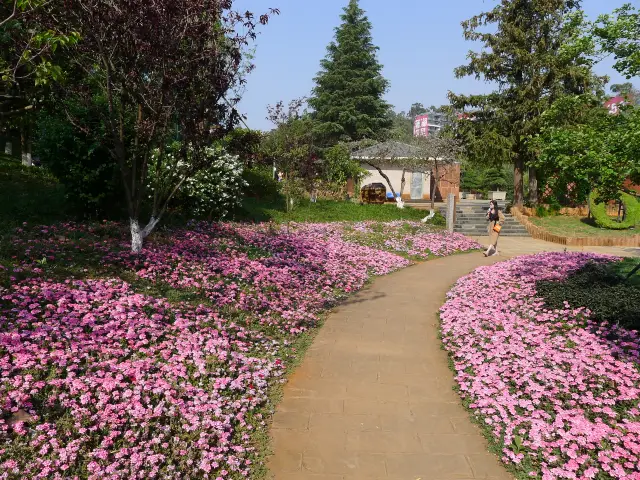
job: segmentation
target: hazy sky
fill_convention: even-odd
[[[496,0],[361,0],[360,4],[372,22],[374,43],[380,47],[378,57],[383,66],[383,74],[391,82],[386,98],[398,111],[407,110],[413,102],[420,102],[427,106],[448,103],[446,95],[449,90],[459,93],[482,93],[491,90],[491,86],[471,78],[455,79],[453,68],[465,63],[466,52],[477,47],[463,39],[460,22],[494,6]],[[349,0],[238,0],[235,7],[261,14],[270,7],[279,8],[282,13],[262,29],[256,44],[256,68],[250,76],[240,108],[251,128],[270,129],[272,125],[265,119],[267,105],[308,95],[313,87],[313,79],[319,69],[319,63],[326,53],[326,46],[332,40],[335,28],[340,22],[339,16]],[[583,6],[589,18],[594,20],[600,13],[608,13],[625,3],[640,5],[640,0],[583,0]],[[612,61],[606,60],[595,68],[599,74],[610,75],[613,84],[624,80],[611,67]]]

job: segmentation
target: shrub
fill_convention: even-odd
[[[327,180],[331,183],[342,185],[346,184],[348,178],[353,178],[357,184],[364,176],[367,171],[361,168],[359,162],[352,159],[350,151],[347,145],[343,144],[337,144],[327,149],[324,153],[324,157],[326,172],[325,172]]]
[[[40,157],[43,165],[64,185],[67,199],[74,210],[80,215],[91,218],[119,214],[123,199],[122,182],[117,164],[113,160],[103,142],[104,135],[96,120],[99,116],[98,111],[101,107],[98,101],[95,107],[90,109],[72,104],[68,106],[75,118],[90,128],[91,133],[83,133],[74,127],[60,111],[40,112],[37,123],[37,133],[34,145],[34,153]]]
[[[259,166],[243,170],[243,178],[245,182],[244,193],[245,197],[255,198],[260,200],[275,201],[280,198],[279,184],[273,177],[273,173],[271,167]]]
[[[535,211],[536,209],[536,217],[543,218],[547,216],[548,216],[549,212],[548,212],[547,208],[541,205],[537,205]]]
[[[243,166],[239,160],[238,156],[230,155],[220,147],[208,147],[204,150],[207,160],[208,167],[187,178],[176,199],[176,203],[178,207],[185,210],[190,216],[212,220],[220,220],[229,217],[231,213],[240,206],[242,198],[242,192],[246,184],[242,176]],[[152,161],[149,171],[149,188],[164,188],[175,183],[170,178],[182,175],[183,162],[177,159],[177,153],[181,148],[180,141],[168,146],[164,154],[170,157],[170,165],[176,166],[168,172],[163,172],[159,179],[154,167],[156,162]],[[160,151],[156,149],[151,156],[161,155]],[[188,149],[187,158],[188,163],[190,154]]]
[[[622,222],[618,222],[614,220],[607,215],[605,203],[595,203],[598,196],[597,192],[593,191],[589,199],[590,210],[595,222],[599,227],[616,230],[622,230],[631,228],[640,223],[640,204],[635,196],[621,192],[621,199],[625,207],[626,213],[626,219]]]
[[[543,298],[547,306],[554,309],[565,309],[564,301],[568,302],[572,308],[585,307],[592,311],[592,319],[602,322],[606,321],[614,324],[619,324],[626,328],[640,330],[640,286],[626,279],[621,272],[620,262],[610,264],[590,263],[571,275],[565,280],[560,282],[544,281],[538,283],[536,288],[539,296]]]
[[[439,226],[446,226],[446,219],[440,212],[436,212],[434,217],[428,222],[430,225]]]

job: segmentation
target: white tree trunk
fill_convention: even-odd
[[[26,124],[23,124],[21,131],[21,158],[23,166],[31,167],[33,163],[32,164],[31,150],[32,152],[31,145],[30,133]]]
[[[402,209],[404,208],[404,203],[401,197],[396,197],[395,200],[396,200],[397,208]]]
[[[421,220],[424,224],[425,223],[431,220],[435,215],[435,211],[432,209],[431,211],[430,209],[430,214]]]
[[[131,237],[131,251],[134,253],[139,253],[142,251],[143,243],[144,239],[143,232],[140,227],[138,220],[132,218],[130,219]]]
[[[9,156],[10,156],[13,154],[12,143],[11,141],[6,141],[5,146],[4,153]]]
[[[131,251],[134,253],[140,253],[142,250],[144,241],[146,238],[153,230],[159,222],[159,218],[151,217],[147,225],[141,230],[139,222],[137,219],[130,218],[131,240]]]
[[[22,164],[25,166],[31,167],[33,164],[32,159],[31,152],[22,152]]]

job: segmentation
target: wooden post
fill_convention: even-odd
[[[355,183],[353,178],[349,177],[347,180],[347,187],[346,185],[347,191],[347,195],[348,199],[354,198],[355,194]]]

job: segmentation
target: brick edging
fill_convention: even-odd
[[[640,235],[613,237],[568,237],[552,234],[540,227],[534,224],[516,207],[512,207],[510,212],[514,218],[524,226],[533,238],[569,246],[605,246],[610,247],[615,246],[636,247],[640,247]]]

